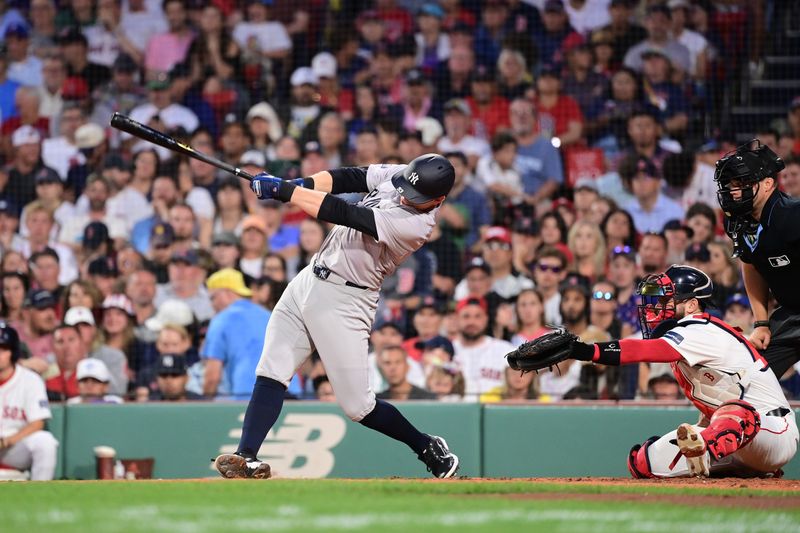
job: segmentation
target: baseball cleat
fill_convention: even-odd
[[[677,444],[681,454],[685,457],[691,475],[707,477],[709,472],[705,459],[707,449],[705,441],[700,433],[698,433],[692,425],[685,423],[679,426],[677,430]]]
[[[437,478],[444,479],[452,477],[457,473],[459,466],[459,460],[457,456],[450,452],[446,442],[443,438],[436,436],[432,436],[428,445],[418,457],[421,461],[425,463],[429,472],[430,472]]]
[[[271,475],[271,469],[268,464],[259,460],[254,456],[248,456],[236,454],[222,454],[215,459],[214,465],[222,477],[229,479],[254,478],[255,479],[268,479]]]

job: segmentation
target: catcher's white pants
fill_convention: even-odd
[[[21,470],[30,470],[32,480],[53,480],[56,465],[58,442],[51,433],[42,430],[31,434],[7,449],[0,451],[0,463]]]
[[[754,477],[777,471],[793,458],[797,450],[799,437],[794,411],[782,417],[760,415],[761,428],[752,441],[734,453],[721,459],[711,461],[708,452],[703,457],[711,475],[726,475],[738,477]],[[678,452],[676,441],[676,429],[665,435],[648,447],[647,453],[652,473],[658,477],[685,477],[690,475],[685,458],[681,457],[671,471],[669,466]],[[705,428],[698,426],[694,426],[698,433]]]
[[[268,324],[262,353],[255,375],[271,378],[287,386],[298,367],[317,349],[338,402],[348,417],[357,422],[374,409],[375,396],[369,385],[368,342],[378,302],[378,292],[338,284],[316,278],[309,264],[290,282],[273,311]]]

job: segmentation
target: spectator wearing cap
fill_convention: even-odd
[[[510,352],[514,347],[511,343],[486,335],[489,319],[488,304],[484,298],[469,297],[459,301],[456,307],[458,330],[458,338],[453,342],[454,352],[453,361],[459,365],[463,372],[466,384],[466,394],[472,398],[503,385],[505,368],[504,355]]]
[[[187,132],[194,132],[200,124],[197,116],[194,111],[183,105],[174,101],[170,90],[171,82],[169,75],[165,72],[155,73],[147,83],[147,95],[148,101],[132,109],[129,115],[132,119],[144,124],[149,124],[161,129],[171,130],[181,127]],[[135,145],[139,141],[127,134],[123,134],[122,139],[131,144]],[[182,6],[182,2],[178,0],[169,0],[168,7],[173,10],[177,6]],[[162,159],[169,159],[172,154],[167,149],[159,150]]]
[[[436,399],[436,395],[411,383],[408,378],[410,367],[408,362],[409,356],[401,346],[395,345],[383,348],[377,356],[378,367],[382,376],[386,383],[386,388],[376,394],[376,398],[387,400],[431,400]]]
[[[349,90],[344,90],[341,86],[337,74],[337,60],[331,52],[323,51],[316,54],[311,61],[311,69],[316,75],[318,79],[319,100],[321,105],[341,111],[349,105],[349,101],[352,97]]]
[[[751,334],[754,327],[754,317],[751,307],[750,302],[745,293],[741,292],[736,292],[727,297],[723,310],[724,314],[723,317],[724,321],[732,326],[740,329],[743,335],[748,336]]]
[[[533,268],[533,277],[537,289],[543,297],[545,313],[545,323],[559,326],[562,322],[560,311],[561,296],[559,286],[567,276],[568,260],[566,254],[560,249],[549,245],[540,250],[535,264]]]
[[[241,251],[241,255],[239,261],[239,266],[243,273],[253,278],[259,278],[261,275],[262,263],[264,256],[269,249],[269,229],[263,218],[257,215],[248,215],[242,222],[242,233],[240,241]]]
[[[539,249],[542,243],[539,224],[534,217],[528,216],[517,216],[511,224],[511,229],[512,249],[513,253],[512,262],[513,268],[522,275],[532,278],[532,269]]]
[[[242,273],[232,269],[223,269],[210,276],[207,282],[207,286],[217,313],[211,320],[201,355],[206,361],[203,391],[206,396],[213,397],[219,392],[223,392],[236,399],[249,399],[255,380],[255,371],[262,350],[264,335],[271,314],[262,307],[250,301],[251,291],[246,287]],[[225,392],[218,389],[223,380],[229,386]]]
[[[123,353],[128,361],[134,361],[140,358],[146,347],[136,339],[134,332],[136,324],[136,318],[131,301],[123,294],[115,293],[106,297],[102,305],[102,328],[107,344]]]
[[[491,269],[492,281],[492,291],[496,292],[499,296],[507,300],[512,299],[523,289],[533,287],[533,282],[514,271],[512,261],[513,254],[511,232],[505,228],[496,226],[488,228],[485,234],[482,256]],[[456,288],[456,299],[461,299],[467,295],[465,291],[466,283]]]
[[[40,114],[40,105],[41,101],[37,88],[24,86],[17,89],[14,96],[14,106],[16,111],[15,116],[9,118],[3,121],[0,128],[3,138],[3,150],[6,155],[11,156],[13,147],[12,138],[14,132],[21,127],[26,125],[34,128],[42,139],[48,137],[51,131],[49,118]]]
[[[87,39],[78,26],[71,26],[62,28],[58,35],[57,43],[67,64],[68,77],[80,78],[87,86],[90,93],[96,88],[107,82],[110,78],[110,71],[108,67],[91,62],[88,57],[89,48]]]
[[[275,148],[274,144],[283,137],[283,129],[275,109],[268,102],[259,102],[251,107],[248,111],[245,120],[253,139],[252,148],[264,154],[270,159],[275,159]]]
[[[155,302],[157,308],[166,300],[179,299],[185,301],[190,307],[199,321],[211,319],[215,313],[208,292],[203,283],[203,272],[199,265],[199,257],[197,252],[193,250],[174,251],[168,266],[168,283],[158,286]]]
[[[638,72],[642,72],[644,64],[644,52],[654,49],[661,50],[669,58],[673,66],[679,74],[690,73],[691,63],[691,55],[687,47],[676,40],[671,33],[671,11],[665,4],[653,4],[647,8],[644,21],[647,32],[647,38],[631,47],[625,55],[624,64]]]
[[[657,112],[650,106],[636,108],[627,118],[627,131],[630,142],[630,148],[623,154],[628,155],[639,155],[652,161],[658,170],[662,167],[664,159],[671,153],[680,151],[680,146],[673,142],[661,141],[662,131],[662,125],[659,121]]]
[[[416,47],[415,65],[429,72],[448,59],[450,54],[450,40],[448,35],[442,31],[442,23],[445,13],[439,3],[428,2],[421,5],[417,13],[417,26],[419,30],[414,36]]]
[[[560,309],[563,325],[568,331],[583,339],[594,339],[601,337],[610,340],[608,333],[593,325],[589,322],[591,297],[590,290],[590,280],[586,277],[579,274],[570,273],[560,285],[559,290],[561,297]]]
[[[173,254],[173,244],[175,240],[174,230],[170,224],[165,222],[158,222],[152,228],[152,232],[149,241],[149,249],[146,255],[149,262],[149,267],[157,278],[158,283],[167,283],[169,279],[167,269],[170,260]]]
[[[309,176],[328,168],[327,161],[323,155],[320,145],[317,141],[309,141],[304,143],[302,151],[302,159],[300,169],[300,174],[304,176]]]
[[[608,88],[608,77],[595,71],[592,47],[588,42],[575,39],[566,50],[567,66],[568,70],[563,82],[562,88],[563,94],[574,99],[577,103],[587,123],[591,123],[601,113]],[[583,133],[588,135],[588,127]]]
[[[534,41],[539,51],[539,58],[542,64],[549,65],[557,65],[563,60],[562,45],[567,38],[573,35],[578,35],[571,25],[562,0],[546,0],[542,10],[542,27],[533,32]]]
[[[674,376],[672,370],[668,367],[670,366],[655,364],[659,366],[651,370],[647,383],[647,392],[646,397],[654,400],[667,401],[672,401],[683,400],[685,396]]]
[[[35,180],[36,201],[40,203],[52,213],[55,220],[55,224],[51,232],[51,238],[56,239],[60,230],[70,219],[76,215],[75,207],[73,203],[66,200],[64,192],[64,184],[59,177],[53,170],[36,173]],[[24,206],[20,219],[24,221],[28,210],[28,206]],[[23,236],[27,236],[27,229],[23,223],[20,232]]]
[[[687,0],[671,0],[666,4],[671,13],[671,32],[674,39],[679,43],[685,46],[689,52],[689,68],[687,72],[694,80],[705,80],[706,72],[709,58],[708,54],[709,42],[702,34],[686,27],[690,24],[690,18],[692,14],[692,4]]]
[[[111,80],[96,88],[92,95],[94,106],[92,121],[101,124],[108,123],[112,114],[117,111],[124,114],[129,114],[136,107],[145,102],[146,94],[144,88],[137,82],[136,75],[139,69],[135,60],[126,53],[120,53],[116,58],[111,69]]]
[[[71,190],[75,191],[76,196],[80,195],[79,191],[83,191],[89,175],[93,173],[102,174],[104,170],[105,157],[108,150],[108,146],[105,129],[97,123],[88,122],[79,126],[75,132],[75,144],[81,155],[81,161],[71,166],[68,172],[66,183]],[[85,211],[85,203],[78,202],[78,211]],[[112,192],[116,192],[115,188]]]
[[[499,130],[509,128],[509,102],[505,97],[497,93],[496,80],[497,76],[493,68],[485,65],[478,65],[472,78],[471,85],[471,94],[466,100],[470,107],[472,119],[472,132],[478,138],[490,141]]]
[[[100,292],[103,297],[110,295],[114,289],[114,287],[120,274],[115,260],[113,256],[99,256],[84,265],[86,272],[85,278],[87,276]]]
[[[617,245],[609,252],[608,279],[616,289],[618,305],[617,310],[617,316],[623,327],[629,327],[633,333],[640,330],[638,312],[639,297],[636,293],[637,275],[637,256],[634,248],[627,245]]]
[[[630,0],[610,0],[608,7],[610,20],[609,24],[603,27],[601,31],[609,33],[610,41],[613,48],[613,63],[618,65],[622,63],[628,50],[634,45],[644,40],[647,36],[646,30],[638,24],[633,16],[633,11],[634,3]]]
[[[644,157],[639,157],[635,162],[635,171],[631,179],[631,189],[635,199],[624,206],[633,218],[635,226],[639,232],[659,232],[669,220],[682,218],[684,213],[679,204],[665,195],[661,192],[662,184],[660,174],[654,164]]]
[[[98,329],[93,313],[89,308],[81,306],[72,307],[64,314],[63,324],[77,328],[89,357],[102,361],[109,373],[110,387],[114,394],[124,395],[127,390],[128,379],[127,375],[128,365],[123,351],[104,342],[105,338]]]
[[[239,240],[233,232],[222,232],[214,235],[212,239],[212,244],[211,255],[215,265],[216,269],[231,268],[238,268],[240,253]]]
[[[668,242],[668,249],[667,262],[670,264],[682,264],[684,260],[684,253],[691,242],[693,235],[693,231],[676,218],[667,222],[664,226],[662,230]]]
[[[509,109],[511,129],[518,143],[517,154],[515,165],[521,175],[527,204],[535,206],[544,201],[549,200],[559,186],[564,180],[562,163],[558,151],[549,140],[540,133],[535,105],[528,99],[524,98],[518,98],[512,102]]]
[[[318,94],[319,79],[310,67],[299,67],[292,74],[290,78],[291,92],[291,101],[286,133],[297,139],[308,140],[316,130],[319,117],[330,109],[318,103]]]
[[[21,22],[9,24],[6,28],[4,37],[6,49],[5,53],[9,62],[7,74],[8,78],[19,83],[24,86],[37,87],[42,86],[42,62],[38,57],[30,53],[30,46],[29,31],[26,23]]]
[[[669,57],[662,48],[651,48],[641,52],[645,101],[659,112],[659,120],[664,126],[665,131],[672,137],[683,138],[688,126],[688,116],[689,104],[684,95],[683,89],[672,81],[672,73],[673,67]]]
[[[15,249],[23,254],[26,258],[30,258],[34,253],[42,251],[47,248],[54,250],[58,254],[60,267],[58,281],[59,285],[66,285],[78,277],[78,265],[72,250],[66,245],[53,241],[52,236],[54,232],[55,220],[52,211],[45,206],[43,202],[37,200],[27,205],[24,222],[27,230],[27,239]]]
[[[59,136],[44,139],[41,144],[41,157],[44,164],[57,172],[62,181],[67,182],[69,171],[72,167],[81,164],[84,158],[75,143],[75,134],[77,130],[86,120],[86,112],[79,103],[72,101],[65,101],[58,119],[60,132]],[[83,191],[72,191],[73,198],[77,198]]]
[[[401,326],[397,321],[385,320],[378,315],[371,331],[369,340],[370,350],[367,358],[367,362],[369,370],[369,381],[371,390],[383,390],[386,386],[386,382],[378,367],[378,358],[381,352],[386,348],[392,346],[400,346],[403,342],[403,334]],[[420,374],[424,383],[424,374],[420,365],[416,360],[409,358],[410,372],[412,374],[411,381],[415,384],[419,382]]]
[[[470,169],[474,169],[479,158],[490,153],[489,144],[484,140],[474,136],[469,133],[471,129],[472,112],[468,102],[464,99],[450,99],[444,106],[444,121],[445,135],[439,139],[437,146],[439,152],[443,153],[454,152],[461,152],[466,155]]]
[[[583,142],[584,117],[578,104],[573,98],[562,93],[560,72],[551,68],[542,68],[536,81],[536,95],[533,100],[539,119],[539,127],[542,135],[552,139],[554,146],[562,148]]]
[[[186,357],[182,354],[174,354],[166,353],[160,355],[156,369],[157,379],[157,390],[151,392],[149,396],[149,401],[162,401],[177,402],[203,400],[203,396],[192,391],[186,389],[189,378]]]
[[[61,228],[58,240],[76,250],[80,249],[85,228],[90,223],[96,221],[104,223],[108,229],[110,237],[115,240],[127,239],[128,232],[124,221],[114,216],[108,212],[107,203],[112,185],[102,175],[94,174],[87,179],[85,193],[88,200],[88,212],[81,214],[77,214]]]
[[[54,327],[53,338],[53,349],[55,361],[58,368],[58,374],[46,380],[45,384],[49,400],[62,402],[79,395],[77,375],[77,364],[88,357],[88,349],[84,343],[78,330],[75,326],[63,324]]]
[[[59,257],[57,252],[51,248],[44,248],[43,250],[32,253],[29,258],[29,262],[33,284],[36,287],[50,291],[56,298],[60,297],[63,287],[59,284],[60,270]]]
[[[11,142],[14,156],[11,164],[3,170],[8,176],[7,183],[3,189],[4,197],[12,203],[18,209],[24,206],[36,198],[36,179],[56,174],[53,170],[43,164],[41,156],[41,135],[36,129],[29,125],[23,125],[13,132],[11,136]],[[19,216],[19,211],[14,214]]]
[[[77,386],[79,395],[68,399],[67,405],[84,404],[119,404],[123,403],[123,399],[119,395],[109,394],[110,374],[104,363],[98,359],[87,358],[79,361],[76,368],[76,372]]]
[[[409,71],[405,76],[405,80],[406,89],[404,93],[402,104],[403,112],[403,128],[407,131],[416,131],[417,127],[417,123],[420,119],[429,115],[431,111],[433,101],[431,94],[431,87],[424,73],[421,69],[415,68]],[[421,17],[424,18],[433,18],[431,17]]]
[[[24,326],[18,331],[21,342],[27,345],[32,357],[52,362],[53,346],[53,332],[58,324],[58,317],[57,308],[58,304],[57,297],[49,291],[44,289],[31,289],[26,296],[23,312]]]
[[[143,63],[148,75],[160,72],[168,72],[175,65],[185,60],[195,35],[189,24],[185,5],[182,0],[166,0],[162,5],[168,27],[166,32],[152,36],[148,42],[145,50]]]

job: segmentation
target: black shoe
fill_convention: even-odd
[[[447,444],[443,438],[436,436],[432,436],[428,445],[418,457],[421,461],[425,463],[429,472],[430,472],[437,478],[444,479],[452,477],[457,473],[459,466],[459,460],[457,456],[449,451]]]
[[[214,466],[223,477],[230,479],[243,478],[266,479],[271,476],[271,469],[268,464],[259,460],[254,456],[237,452],[234,454],[223,454],[218,456],[214,462]]]

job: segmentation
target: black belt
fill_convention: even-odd
[[[317,278],[334,282],[340,282],[346,286],[365,290],[369,287],[359,285],[343,279],[326,267],[319,265],[312,265],[312,271]]]
[[[773,410],[766,413],[766,416],[770,416],[781,417],[785,416],[791,412],[791,410],[783,407],[779,408],[777,408]]]

